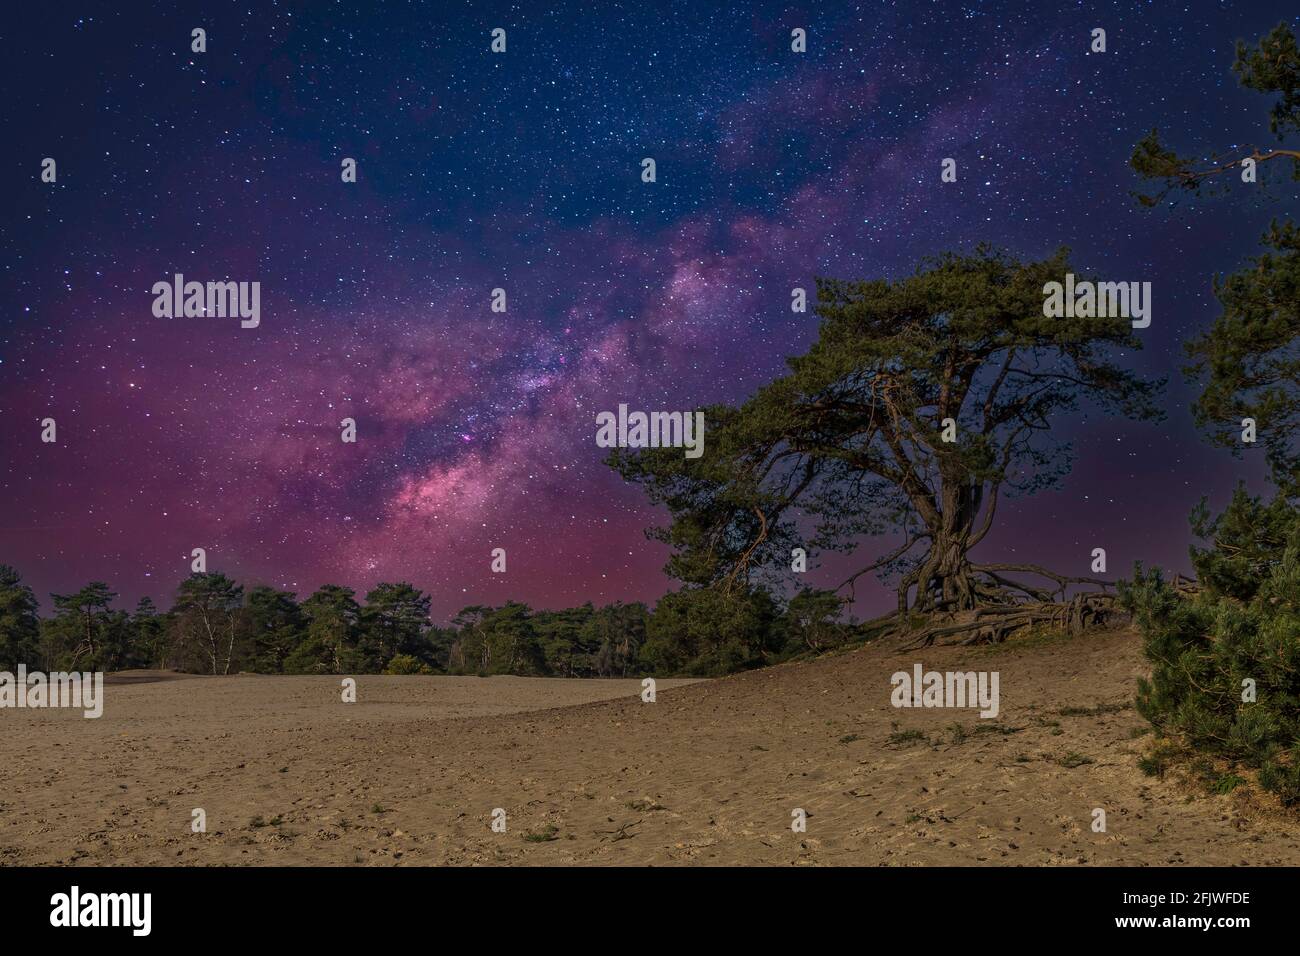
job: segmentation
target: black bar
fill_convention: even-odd
[[[1056,942],[1122,937],[1186,940],[1195,934],[1231,945],[1243,932],[1283,930],[1283,908],[1294,898],[1295,876],[1293,869],[941,868],[728,869],[724,868],[512,868],[20,868],[0,870],[0,910],[11,938],[42,936],[135,942],[147,940],[209,944],[250,940],[291,942],[400,941],[432,926],[479,928],[482,944],[496,945],[499,933],[540,943],[559,930],[607,945],[672,939],[697,924],[709,934],[766,942],[788,933],[843,931],[862,941],[961,939],[972,943],[1038,932]],[[136,937],[127,911],[117,927],[51,926],[55,894],[70,896],[75,885],[83,903],[89,894],[149,893],[149,935]],[[1120,925],[1123,920],[1152,920],[1150,925]],[[589,936],[605,929],[614,936]]]

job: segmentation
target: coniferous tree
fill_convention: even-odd
[[[431,665],[433,661],[432,647],[426,639],[429,626],[430,598],[407,582],[397,583],[381,583],[366,595],[365,605],[360,612],[360,622],[363,633],[364,652],[371,665],[382,670],[394,656],[401,654]]]
[[[131,627],[133,635],[133,657],[138,662],[137,666],[148,668],[166,668],[170,666],[170,646],[166,619],[159,614],[153,600],[146,596],[139,599],[131,620]]]
[[[360,609],[353,589],[327,583],[302,603],[301,608],[307,620],[306,638],[286,659],[285,668],[289,673],[344,673],[365,672],[367,668],[366,656],[361,645]]]
[[[859,576],[875,570],[895,578],[898,612],[971,609],[986,603],[1005,604],[1020,597],[1049,598],[1053,589],[1011,578],[1019,572],[1054,578],[1063,589],[1072,579],[1034,566],[978,563],[970,554],[991,530],[1000,500],[1050,487],[1069,470],[1069,447],[1060,437],[1063,420],[1084,403],[1139,421],[1164,417],[1156,398],[1162,383],[1145,382],[1116,363],[1122,353],[1142,347],[1125,317],[1055,318],[1045,316],[1044,287],[1073,271],[1063,251],[1043,261],[1023,262],[985,247],[970,255],[947,254],[924,262],[915,274],[896,281],[818,281],[819,338],[806,354],[788,360],[791,370],[737,408],[719,406],[706,410],[711,445],[703,458],[686,459],[679,449],[616,450],[609,460],[625,478],[644,485],[652,501],[666,506],[673,520],[651,534],[673,546],[667,572],[688,584],[729,589],[787,577],[793,547],[859,552],[871,548],[870,558],[842,585],[850,590]],[[870,537],[897,534],[903,543],[882,557]],[[811,538],[795,516],[813,523]]]
[[[247,597],[245,619],[250,647],[249,668],[259,673],[284,673],[288,659],[301,644],[306,637],[306,620],[293,594],[263,585],[252,588]]]
[[[116,596],[104,582],[92,582],[76,592],[68,595],[51,594],[57,615],[50,629],[57,645],[56,650],[60,664],[70,669],[102,667],[106,664],[103,644],[110,605]]]
[[[38,615],[39,606],[32,589],[23,583],[17,571],[8,565],[0,565],[0,670],[14,671],[20,663],[34,668],[37,662],[40,627]]]
[[[172,627],[176,643],[193,660],[200,662],[204,670],[214,675],[229,673],[234,662],[241,615],[243,587],[219,572],[194,573],[179,586],[172,612]]]
[[[641,650],[646,668],[658,674],[686,674],[694,676],[717,676],[762,665],[779,648],[778,609],[770,594],[762,588],[725,591],[707,587],[688,587],[661,597],[647,623],[645,643]]]
[[[1238,271],[1214,281],[1221,312],[1209,330],[1189,341],[1187,375],[1201,390],[1194,409],[1197,422],[1214,441],[1242,455],[1244,418],[1253,420],[1277,491],[1270,501],[1251,495],[1239,484],[1224,512],[1212,518],[1204,500],[1192,515],[1193,533],[1207,544],[1190,548],[1198,583],[1188,596],[1157,572],[1138,568],[1123,597],[1136,613],[1153,674],[1139,683],[1138,708],[1160,731],[1193,747],[1258,771],[1260,783],[1287,803],[1300,803],[1300,461],[1295,440],[1300,426],[1300,235],[1292,221],[1274,222],[1264,239],[1265,250]],[[1131,164],[1139,174],[1162,184],[1157,195],[1140,197],[1147,206],[1176,195],[1192,195],[1207,187],[1252,180],[1256,167],[1289,165],[1294,178],[1300,178],[1300,152],[1285,142],[1300,131],[1300,59],[1292,31],[1283,23],[1253,46],[1239,41],[1234,69],[1244,87],[1276,96],[1269,114],[1269,133],[1278,143],[1270,148],[1247,145],[1204,160],[1181,157],[1163,145],[1156,130],[1138,144]]]

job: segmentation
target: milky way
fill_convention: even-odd
[[[1231,77],[1233,39],[1258,37],[1285,16],[1284,4],[1192,5],[1193,15],[1125,5],[909,4],[570,4],[501,6],[280,4],[252,14],[223,4],[27,9],[2,24],[7,147],[0,327],[0,562],[14,564],[42,597],[95,579],[166,604],[197,546],[220,571],[304,593],[329,580],[363,590],[382,580],[408,580],[432,593],[437,618],[468,604],[518,598],[542,607],[658,597],[671,585],[659,571],[667,554],[641,532],[662,517],[603,464],[594,415],[618,407],[682,409],[744,398],[815,338],[816,316],[791,312],[789,291],[820,276],[899,277],[928,255],[988,240],[1031,258],[1068,244],[1080,270],[1153,283],[1153,323],[1132,363],[1149,377],[1171,376],[1167,422],[1156,427],[1083,415],[1061,429],[1075,443],[1075,470],[1059,490],[1008,506],[980,553],[1037,560],[1083,573],[1091,547],[1106,546],[1116,570],[1138,560],[1185,568],[1188,510],[1202,494],[1220,502],[1239,477],[1257,484],[1262,469],[1210,448],[1192,429],[1179,343],[1217,314],[1209,277],[1241,264],[1271,216],[1295,207],[1296,185],[1153,212],[1137,208],[1127,156],[1153,125],[1189,152],[1257,140],[1269,105]],[[192,278],[260,281],[262,323],[252,330],[229,318],[154,318],[150,287],[179,271]],[[509,573],[491,574],[489,552],[507,548]],[[1091,28],[1107,29],[1107,53],[1089,53]],[[808,30],[808,53],[790,51],[791,28]],[[940,183],[940,161],[957,159],[958,182]],[[358,443],[340,443],[340,421],[356,419]],[[58,443],[39,441],[44,417],[58,421]],[[42,158],[58,160],[57,182],[40,182]],[[207,30],[207,53],[190,52],[192,28]],[[507,30],[506,53],[489,51],[492,28]],[[357,183],[341,182],[343,158],[357,159]],[[492,289],[507,290],[507,312],[490,310]],[[640,181],[644,157],[656,159],[657,182]],[[809,576],[834,579],[835,562]],[[884,596],[867,588],[863,610]]]

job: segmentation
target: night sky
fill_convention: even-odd
[[[1061,489],[1007,506],[978,554],[1086,573],[1092,547],[1106,547],[1114,574],[1140,560],[1186,570],[1189,510],[1203,494],[1220,504],[1239,477],[1262,491],[1262,466],[1211,447],[1193,429],[1179,369],[1182,340],[1214,320],[1211,274],[1239,266],[1272,216],[1296,210],[1297,185],[1262,167],[1273,187],[1147,212],[1135,204],[1127,161],[1135,141],[1155,125],[1184,153],[1266,141],[1268,98],[1238,88],[1230,69],[1234,39],[1256,39],[1296,9],[1286,2],[1093,4],[601,3],[314,3],[18,4],[0,22],[4,183],[0,229],[0,562],[15,565],[42,598],[101,578],[132,602],[145,593],[167,607],[196,547],[206,547],[210,569],[306,594],[327,580],[364,591],[381,580],[407,580],[430,593],[438,620],[469,604],[521,599],[541,608],[660,597],[666,551],[641,532],[662,517],[602,462],[593,416],[611,409],[685,409],[747,397],[815,339],[817,317],[790,312],[790,290],[815,278],[901,277],[924,256],[989,240],[1027,258],[1070,245],[1076,268],[1108,280],[1153,282],[1153,320],[1134,363],[1144,375],[1172,377],[1163,426],[1086,416],[1063,426],[1077,459]],[[179,271],[189,279],[261,282],[261,327],[243,330],[237,318],[154,318],[151,285]],[[889,599],[876,584],[859,588],[861,614]],[[507,549],[508,574],[491,574],[489,551]],[[808,574],[809,583],[838,582],[839,563]],[[1107,30],[1107,53],[1089,54],[1091,28]],[[958,183],[940,183],[942,158],[958,160]],[[792,28],[808,30],[808,53],[790,52]],[[339,441],[342,418],[357,419],[357,444]],[[492,28],[507,30],[507,53],[489,52]],[[341,182],[342,158],[358,160],[358,183]],[[42,418],[57,420],[58,443],[40,442]],[[190,52],[192,28],[207,30],[207,53]],[[40,182],[42,158],[57,160],[57,183]],[[657,183],[641,183],[642,158],[657,160]],[[507,290],[508,312],[489,310],[495,287]]]

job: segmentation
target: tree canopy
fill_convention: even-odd
[[[1300,233],[1290,219],[1273,223],[1262,238],[1263,250],[1237,271],[1213,280],[1222,311],[1210,329],[1187,342],[1187,375],[1201,390],[1193,410],[1197,421],[1215,442],[1241,454],[1244,419],[1252,419],[1278,485],[1293,496],[1300,491],[1300,463],[1295,440],[1300,431]],[[1269,170],[1289,168],[1291,180],[1300,180],[1300,145],[1293,140],[1300,134],[1300,54],[1292,29],[1284,22],[1253,44],[1238,40],[1233,70],[1242,86],[1274,98],[1268,112],[1267,132],[1259,136],[1270,145],[1244,144],[1202,156],[1180,155],[1162,143],[1160,130],[1154,130],[1136,145],[1130,164],[1141,177],[1157,187],[1155,194],[1137,196],[1144,205],[1153,206],[1180,196],[1194,196],[1207,189],[1266,189]]]
[[[913,274],[899,280],[817,281],[818,339],[806,353],[788,360],[790,371],[740,405],[708,408],[709,453],[695,461],[665,449],[613,452],[609,463],[668,509],[672,522],[650,533],[673,547],[667,572],[691,585],[730,589],[785,577],[794,547],[866,553],[866,559],[842,587],[871,570],[895,576],[899,610],[960,610],[1013,600],[1012,592],[1041,599],[1052,589],[1010,579],[1008,574],[1043,570],[1019,565],[975,564],[968,553],[990,532],[1000,499],[1050,487],[1068,471],[1070,455],[1064,420],[1084,403],[1137,420],[1157,420],[1164,414],[1156,399],[1161,382],[1146,382],[1119,363],[1126,353],[1141,346],[1127,318],[1051,318],[1044,315],[1044,286],[1072,271],[1064,249],[1041,261],[1024,262],[984,246],[969,254],[949,253],[923,262]],[[900,535],[902,541],[882,555],[877,535]]]

